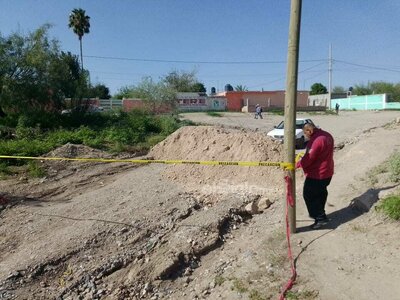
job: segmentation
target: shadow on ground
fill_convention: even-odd
[[[13,195],[6,193],[1,193],[0,196],[0,212],[5,209],[7,208],[11,208],[17,206],[32,206],[39,207],[43,206],[43,203],[48,202],[50,202],[48,200],[44,200],[40,198],[36,197],[19,196]],[[52,200],[52,202],[65,202],[70,200],[63,199],[61,200]]]
[[[391,186],[373,189],[369,189],[361,195],[354,198],[347,207],[345,207],[329,214],[328,215],[330,222],[325,226],[320,229],[329,229],[333,230],[341,225],[353,220],[354,219],[369,211],[372,206],[379,200],[378,196],[380,192],[386,190],[391,189],[399,185],[393,185]],[[303,232],[312,231],[313,229],[309,228],[309,226],[298,227],[296,232],[299,233]]]

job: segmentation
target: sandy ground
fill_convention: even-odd
[[[396,111],[345,111],[341,111],[339,115],[328,115],[316,113],[314,114],[298,113],[297,118],[309,118],[313,120],[315,124],[332,133],[335,138],[335,143],[354,140],[366,130],[373,128],[380,127],[400,116],[400,112]],[[254,119],[253,114],[237,113],[221,113],[224,117],[217,117],[209,116],[203,113],[189,113],[181,115],[197,123],[201,123],[234,127],[251,129],[263,132],[267,132],[273,129],[273,126],[278,125],[280,121],[284,120],[283,116],[268,114],[264,114],[264,119]]]
[[[277,299],[280,289],[291,274],[287,260],[283,220],[283,186],[280,182],[281,170],[255,170],[248,168],[238,171],[238,167],[168,166],[163,165],[133,166],[129,164],[97,164],[60,162],[47,165],[50,174],[44,179],[19,178],[2,181],[0,187],[7,202],[0,206],[0,298],[9,299]],[[388,191],[395,186],[384,181],[372,185],[366,178],[368,170],[381,163],[395,150],[400,148],[400,125],[383,126],[400,116],[400,112],[343,112],[339,115],[300,115],[312,118],[316,124],[332,133],[336,141],[345,146],[335,153],[336,173],[329,189],[328,212],[332,222],[325,230],[308,231],[309,220],[301,196],[302,174],[298,173],[297,234],[293,235],[292,241],[299,277],[293,289],[292,299],[398,299],[400,293],[398,263],[400,256],[399,223],[388,221],[373,210],[362,213],[350,205],[357,197]],[[283,118],[265,114],[264,120],[254,120],[251,115],[228,113],[221,117],[211,117],[197,112],[183,116],[202,124],[221,125],[225,128],[204,127],[191,129],[173,135],[148,155],[157,158],[168,158],[195,159],[199,156],[218,159],[252,159],[256,160],[277,159],[282,155],[281,146],[264,138],[264,134]],[[83,147],[68,145],[53,155],[109,156]],[[262,213],[249,212],[248,205],[262,208]]]

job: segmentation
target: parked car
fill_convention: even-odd
[[[71,109],[66,109],[61,111],[61,114],[70,114],[73,112],[79,112],[83,113],[83,112],[91,114],[94,113],[98,113],[104,111],[104,109],[103,107],[90,104],[91,105],[87,105],[81,104],[83,105],[80,105]]]
[[[310,119],[296,119],[295,138],[296,136],[296,147],[301,149],[305,148],[306,143],[308,139],[305,136],[302,129],[305,124],[309,123],[314,124],[312,120]],[[283,142],[284,138],[284,121],[282,121],[276,126],[274,126],[274,129],[268,132],[267,135],[273,139],[278,141]]]

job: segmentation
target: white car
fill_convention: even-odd
[[[70,114],[73,112],[87,113],[90,114],[102,112],[104,111],[104,108],[100,106],[98,106],[91,104],[88,105],[82,104],[81,105],[76,107],[72,109],[66,109],[61,111],[61,114],[64,115]]]
[[[296,143],[296,147],[301,149],[305,148],[305,145],[307,141],[307,138],[305,137],[302,129],[305,124],[309,123],[314,124],[312,120],[310,119],[296,119],[296,126],[295,133]],[[283,142],[284,138],[284,121],[281,121],[278,126],[274,126],[274,129],[268,132],[267,135],[273,139],[276,140]]]

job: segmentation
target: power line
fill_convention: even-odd
[[[307,81],[311,79],[315,78],[321,75],[326,73],[326,70],[322,71],[320,71],[320,72],[310,77],[302,79],[303,81]]]
[[[134,61],[145,62],[168,63],[173,63],[196,64],[285,64],[287,61],[201,61],[179,60],[170,60],[156,59],[134,58],[117,57],[105,56],[98,56],[86,55],[83,57],[89,58],[100,59],[111,60]],[[299,61],[304,63],[313,62],[317,62],[326,61],[326,59],[319,59],[315,60],[307,60]]]
[[[213,75],[206,74],[202,74],[198,75],[204,78],[210,78],[233,77],[245,78],[250,77],[262,77],[269,76],[282,75],[282,72],[276,72],[272,73],[254,73],[250,74],[246,73],[242,73],[216,74],[211,74]],[[138,76],[160,76],[165,75],[162,73],[157,73],[149,74],[141,73],[119,72],[111,72],[95,70],[92,70],[91,73],[98,74],[108,74],[117,75]],[[301,72],[308,72],[312,73],[316,72],[320,72],[323,70],[315,70],[309,71],[305,70]]]
[[[400,73],[400,70],[396,70],[383,67],[372,66],[370,65],[366,65],[354,63],[349,62],[340,60],[335,60],[333,61],[349,65],[361,67],[372,69],[379,70],[388,71],[398,73]]]
[[[320,63],[310,67],[299,72],[297,73],[303,73],[308,71],[318,66],[325,64],[325,62],[321,63]]]
[[[362,66],[373,67],[377,67],[391,69],[400,69],[400,66],[396,65],[392,65],[376,64],[370,64],[366,65],[362,63],[353,63],[355,64],[361,65]],[[352,63],[352,62],[347,61],[343,60],[338,60],[339,62]]]
[[[345,69],[336,69],[333,71],[338,72],[355,73],[371,73],[369,74],[377,72],[377,70],[361,69],[347,69],[343,68]]]
[[[248,88],[253,88],[262,86],[281,81],[285,79],[286,79],[286,75],[282,77],[281,77],[278,79],[261,84],[257,85],[251,86]],[[298,72],[300,75],[300,73],[304,73],[312,69],[321,65],[325,64],[326,60],[324,62],[320,63],[303,70]]]

